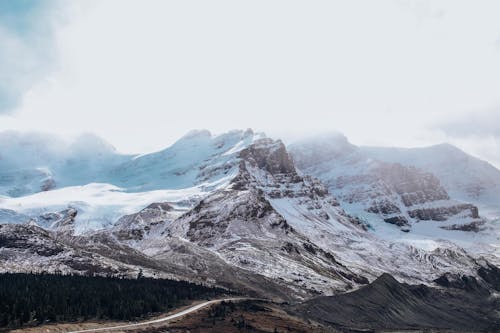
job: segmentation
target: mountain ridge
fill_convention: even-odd
[[[263,137],[250,131],[237,131],[215,137],[206,132],[195,132],[180,140],[177,145],[154,154],[127,160],[128,170],[140,171],[145,180],[151,180],[162,174],[173,188],[148,190],[149,183],[131,179],[131,190],[108,184],[91,184],[60,188],[21,197],[3,198],[0,203],[5,221],[17,219],[17,223],[0,228],[0,269],[25,271],[31,269],[82,273],[136,275],[140,269],[147,276],[166,276],[218,285],[256,295],[269,295],[281,300],[305,300],[317,295],[330,295],[359,288],[386,272],[408,283],[435,284],[434,280],[444,274],[465,274],[482,279],[478,272],[489,261],[481,258],[482,253],[471,253],[449,240],[420,238],[419,234],[410,232],[408,238],[381,238],[379,231],[371,229],[370,224],[352,214],[321,180],[297,170],[293,156],[283,142]],[[135,186],[140,183],[145,187],[142,192],[136,191]],[[447,237],[454,231],[443,230],[443,235]],[[40,245],[49,251],[36,251]],[[181,183],[189,187],[176,188]],[[431,223],[423,219],[419,224]],[[419,196],[408,199],[419,201]],[[153,164],[152,172],[146,168]],[[492,251],[485,242],[485,249]]]

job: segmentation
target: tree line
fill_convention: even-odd
[[[94,277],[75,275],[5,273],[0,275],[0,327],[7,328],[15,328],[27,325],[37,325],[49,322],[56,322],[81,321],[91,319],[101,319],[130,320],[140,318],[154,313],[167,311],[179,305],[188,300],[212,298],[227,292],[223,289],[213,288],[183,281],[146,278],[140,276],[136,279],[129,279],[114,277]]]

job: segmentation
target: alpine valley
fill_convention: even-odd
[[[214,135],[205,130],[192,131],[164,150],[136,156],[120,154],[112,146],[94,135],[83,135],[70,144],[44,134],[0,133],[0,272],[38,272],[131,277],[144,276],[188,281],[223,288],[247,296],[274,302],[280,309],[331,331],[421,329],[433,330],[498,332],[500,323],[500,170],[448,144],[415,149],[358,147],[339,134],[319,135],[287,144],[249,129]]]

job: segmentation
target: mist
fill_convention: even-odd
[[[320,132],[340,131],[357,145],[416,147],[448,142],[500,166],[499,138],[489,120],[498,115],[500,76],[500,23],[495,15],[500,9],[496,1],[485,1],[475,4],[453,1],[321,1],[311,4],[295,1],[236,3],[227,1],[182,3],[119,1],[108,0],[59,3],[49,11],[30,12],[33,18],[30,36],[19,40],[38,40],[36,51],[29,53],[39,74],[17,83],[29,69],[7,65],[27,53],[3,43],[9,51],[4,56],[5,87],[0,87],[0,96],[11,96],[0,117],[0,130],[39,131],[57,134],[71,140],[84,132],[92,132],[110,142],[122,153],[138,153],[158,150],[168,146],[192,128],[206,128],[218,134],[237,128],[250,128],[287,140]],[[479,112],[486,121],[474,121],[474,133],[462,130]],[[19,27],[8,25],[9,36],[23,36]],[[50,23],[51,31],[34,29],[39,22]]]

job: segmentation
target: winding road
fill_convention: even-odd
[[[225,301],[239,301],[249,299],[247,298],[227,298],[221,299],[208,301],[198,304],[181,311],[177,313],[166,316],[158,319],[152,320],[131,324],[115,326],[104,327],[100,328],[71,331],[65,333],[74,333],[95,332],[110,331],[120,329],[125,329],[166,322],[183,316],[196,311],[207,306]]]

